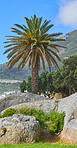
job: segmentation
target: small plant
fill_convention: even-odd
[[[59,100],[55,100],[55,103],[59,103]]]
[[[50,113],[49,120],[51,123],[51,124],[48,128],[51,132],[56,133],[60,133],[58,132],[62,131],[64,123],[65,112],[59,113],[56,111],[54,110]]]
[[[6,117],[11,116],[14,114],[16,114],[16,109],[12,108],[10,108],[6,110],[5,111],[2,116],[2,117]]]

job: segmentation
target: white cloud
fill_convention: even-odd
[[[77,0],[71,0],[65,1],[67,0],[63,1],[65,0],[61,1],[60,6],[59,12],[58,15],[59,22],[65,25],[67,25],[73,27],[77,27]]]

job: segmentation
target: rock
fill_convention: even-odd
[[[10,107],[15,108],[21,108],[26,106],[29,107],[39,109],[41,109],[46,112],[49,113],[54,109],[56,108],[56,105],[55,100],[50,99],[45,97],[42,97],[42,96],[30,93],[20,93],[17,95],[12,95],[8,97],[6,97],[0,100],[0,111],[2,115],[4,111]]]
[[[26,104],[33,103],[33,105],[35,101],[37,101],[36,104],[39,104],[39,105],[36,105],[39,106],[40,105],[41,106],[41,104],[40,102],[42,102],[42,104],[44,104],[46,100],[46,102],[52,102],[52,105],[49,107],[54,106],[55,106],[55,104],[53,100],[51,101],[51,99],[44,97],[39,95],[26,92],[27,93],[20,93],[8,96],[9,97],[1,98],[0,101],[0,112],[5,109],[9,107],[23,103],[28,103]],[[47,103],[43,106],[45,107],[46,104],[46,108],[47,107]],[[49,106],[49,103],[48,104]]]
[[[26,106],[31,108],[42,109],[43,111],[48,113],[48,115],[51,111],[52,113],[52,110],[56,108],[57,104],[56,105],[55,100],[42,100],[44,101],[40,101],[30,102],[24,103],[13,106],[10,107],[12,108],[16,108],[14,109],[25,107]],[[2,115],[6,109],[2,111],[1,114]],[[8,108],[7,107],[7,109],[8,109]]]
[[[61,93],[56,93],[54,97],[54,99],[62,99],[63,97]]]
[[[33,143],[37,141],[38,140],[39,140],[40,135],[41,131],[40,133],[40,128],[39,121],[37,121],[35,117],[31,116],[27,116],[20,114],[16,115],[18,114],[16,114],[10,117],[0,118],[0,143],[16,144],[19,143]]]
[[[66,116],[65,117],[64,122],[64,126],[63,130],[61,134],[61,138],[68,139],[69,141],[73,141],[77,142],[77,93],[71,95],[70,96],[63,99],[60,99],[58,106],[58,110],[59,112],[64,111],[65,111]]]
[[[74,119],[70,121],[67,125],[68,126],[64,126],[63,131],[61,133],[61,138],[67,140],[65,141],[69,140],[71,142],[77,142],[77,119]]]
[[[71,141],[76,141],[77,143],[77,93],[71,95],[71,96],[61,99],[60,98],[58,102],[55,102],[55,100],[52,100],[48,98],[43,97],[39,95],[37,95],[30,93],[21,93],[13,95],[0,99],[0,111],[2,114],[5,110],[6,109],[10,107],[15,108],[21,108],[26,106],[29,107],[39,109],[41,109],[49,114],[53,109],[56,109],[58,112],[65,111],[64,125],[63,131],[61,133],[61,138],[64,138]],[[19,139],[13,142],[17,143],[21,141],[21,142],[25,140],[21,140],[22,139],[24,139],[23,133],[23,131],[21,127],[20,130],[18,125],[21,123],[21,122],[15,126],[16,125],[15,122],[13,124],[12,118],[14,115],[11,117],[9,117],[0,119],[0,124],[1,128],[4,128],[0,131],[2,136],[1,138],[0,136],[0,143],[4,136],[5,137],[6,137],[4,141],[6,141],[6,139],[11,142],[12,144],[12,140],[10,140],[7,139],[8,135],[10,133],[11,136],[9,136],[12,139],[12,136],[11,132],[13,132],[13,139],[17,136],[19,135]],[[24,126],[29,125],[31,130],[31,124],[27,124],[27,122],[25,122],[24,125]],[[3,122],[9,120],[9,124],[3,124],[6,122]],[[7,129],[6,126],[2,126],[2,124],[7,125]],[[28,140],[26,140],[24,141],[27,142],[29,141],[29,137]],[[15,133],[13,131],[14,129],[16,130]],[[21,136],[20,138],[20,133],[22,133]],[[17,118],[19,121],[18,115]],[[23,124],[24,123],[20,124],[23,125]],[[25,128],[24,132],[26,130]],[[7,130],[9,131],[8,133],[7,131]],[[15,134],[17,135],[15,136],[14,134]],[[33,142],[32,139],[31,142]],[[32,120],[34,121],[36,120]],[[34,122],[33,123],[34,126]],[[19,129],[19,133],[18,132]],[[26,137],[26,133],[25,136]],[[22,136],[23,138],[21,138]],[[28,138],[24,138],[26,139]],[[34,137],[33,139],[35,139]]]

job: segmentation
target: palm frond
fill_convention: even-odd
[[[29,60],[29,66],[31,66],[35,67],[36,64],[39,69],[40,67],[40,60],[42,61],[42,65],[45,72],[46,71],[45,67],[44,58],[45,57],[47,61],[49,69],[51,72],[51,67],[53,63],[54,65],[54,66],[59,68],[56,60],[54,59],[57,58],[60,62],[60,59],[56,52],[59,52],[59,49],[57,48],[67,48],[61,45],[56,44],[56,42],[60,41],[64,41],[66,40],[61,37],[60,39],[59,36],[63,34],[61,33],[55,33],[49,34],[47,33],[49,29],[53,27],[53,24],[50,24],[49,26],[50,21],[45,20],[43,24],[42,21],[42,17],[39,18],[35,15],[29,19],[26,16],[25,19],[27,24],[27,28],[25,25],[14,24],[14,25],[19,28],[11,28],[12,32],[16,33],[16,35],[14,36],[6,36],[8,37],[5,43],[7,44],[3,47],[6,48],[7,48],[4,53],[9,53],[8,56],[7,55],[9,61],[7,65],[9,68],[10,70],[19,60],[18,69],[23,68],[28,60]]]
[[[18,24],[13,24],[18,27],[27,33],[28,31],[28,30],[25,26],[25,28]]]
[[[46,33],[50,28],[54,26],[52,23],[51,25],[47,26],[42,32],[42,33]]]

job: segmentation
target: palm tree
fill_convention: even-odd
[[[54,43],[57,41],[61,41],[65,40],[61,38],[57,38],[63,33],[56,33],[50,34],[46,32],[49,30],[52,26],[53,28],[53,24],[50,24],[49,26],[50,21],[45,20],[43,23],[42,22],[42,17],[38,18],[35,14],[33,17],[31,15],[31,19],[28,19],[26,16],[25,18],[27,25],[27,27],[24,25],[15,24],[16,28],[10,28],[13,30],[11,31],[15,33],[18,35],[12,36],[5,36],[8,37],[6,42],[3,43],[9,43],[4,47],[7,48],[4,54],[8,52],[9,52],[8,57],[7,55],[8,60],[9,60],[7,65],[9,68],[10,70],[18,61],[18,69],[23,68],[27,62],[27,60],[29,64],[29,68],[31,65],[32,73],[32,91],[33,93],[37,93],[38,91],[38,72],[40,69],[40,61],[42,61],[42,63],[44,71],[46,71],[45,66],[45,62],[44,60],[45,58],[48,64],[49,69],[51,72],[51,67],[53,63],[54,65],[54,66],[59,68],[57,63],[55,59],[55,57],[60,61],[61,61],[59,57],[56,52],[59,52],[58,47],[62,47],[62,48],[64,47]],[[41,26],[41,22],[42,24]],[[20,29],[17,29],[18,28]]]

